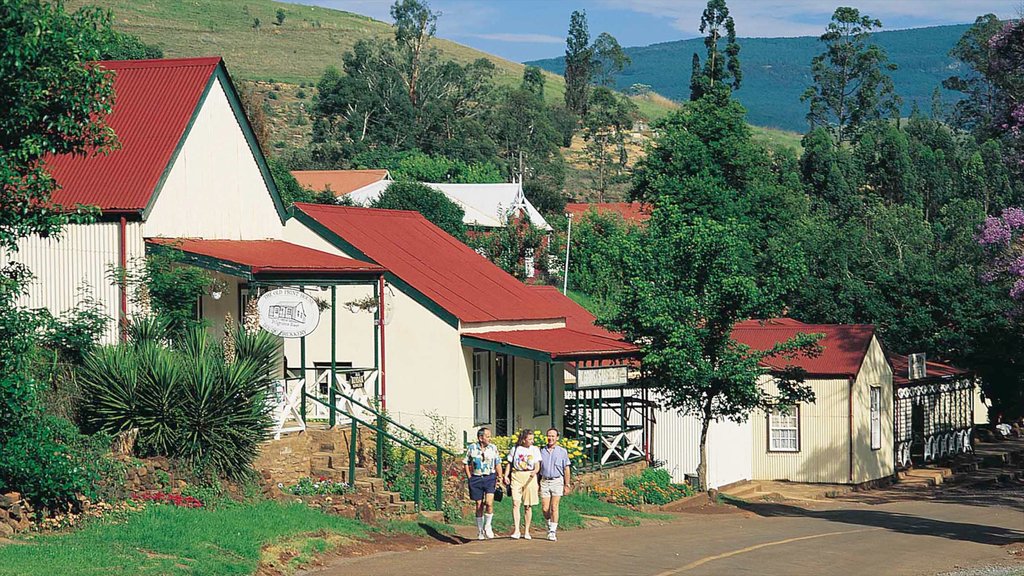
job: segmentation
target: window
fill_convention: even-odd
[[[794,406],[777,408],[770,413],[768,418],[769,434],[769,451],[794,452],[799,452],[799,406]]]
[[[533,380],[533,416],[549,415],[550,411],[550,391],[548,371],[549,369],[549,364],[544,362],[534,361]]]
[[[534,251],[531,247],[525,250],[524,267],[525,265],[525,276],[528,278],[533,278],[535,275],[535,262]]]
[[[881,388],[873,385],[870,389],[870,434],[871,450],[877,450],[881,448]]]
[[[472,361],[472,382],[474,409],[474,425],[490,423],[490,356],[488,351],[474,351]]]

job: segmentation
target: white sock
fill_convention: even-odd
[[[478,532],[483,532],[484,528],[484,517],[480,516],[479,516],[477,517],[476,518],[476,523],[478,528]]]
[[[550,531],[552,532],[556,532],[557,530],[558,524],[554,522],[550,523]]]
[[[491,529],[493,514],[485,514],[483,517],[484,524],[484,528],[487,529]]]

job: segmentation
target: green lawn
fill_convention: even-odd
[[[264,501],[213,510],[152,506],[121,523],[99,522],[67,534],[33,536],[0,548],[0,575],[88,576],[93,575],[235,575],[252,574],[258,566],[261,546],[307,533],[317,533],[320,537],[298,545],[311,553],[322,547],[318,542],[325,536],[365,536],[369,529],[359,522],[325,514],[300,504],[286,504]]]

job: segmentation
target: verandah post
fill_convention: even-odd
[[[383,428],[382,408],[380,400],[380,325],[383,321],[383,311],[380,305],[379,281],[373,281],[373,293],[374,299],[377,303],[377,308],[374,314],[373,328],[374,354],[374,367],[376,374],[374,381],[374,398],[378,412],[376,419],[376,440],[375,445],[376,459],[376,476],[381,477],[383,469],[383,452],[384,444],[381,432]]]
[[[421,480],[421,452],[416,449],[414,460],[415,471],[414,478],[414,496],[413,500],[417,510],[420,508]]]
[[[306,392],[307,388],[306,357],[306,336],[302,336],[300,339],[300,380],[302,388],[302,392],[300,395],[300,415],[305,425],[307,412],[307,407]],[[300,291],[305,292],[305,287],[300,287]]]
[[[555,392],[554,367],[556,365],[552,362],[548,362],[549,403],[550,423],[550,427],[556,427]]]
[[[357,422],[354,417],[350,417],[350,431],[349,454],[348,478],[350,487],[355,486],[355,474],[357,451],[357,435],[358,431],[357,426]]]
[[[441,511],[443,506],[443,461],[442,457],[443,453],[441,448],[439,445],[436,449],[436,471],[435,488],[436,492],[435,497],[435,506],[438,511]]]
[[[336,378],[336,318],[337,314],[336,309],[336,285],[331,285],[331,369],[330,380],[328,388],[329,392],[329,402],[330,406],[329,415],[329,427],[334,427],[336,423],[336,392],[335,388]]]

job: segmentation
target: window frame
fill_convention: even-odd
[[[774,453],[797,453],[801,452],[801,431],[800,404],[790,406],[791,412],[788,414],[781,414],[779,408],[773,409],[768,412],[766,419],[767,435],[766,433],[767,447],[767,451]],[[796,448],[783,448],[773,446],[773,430],[795,430],[796,434]],[[772,423],[775,417],[795,418],[795,426],[779,426]]]
[[[550,400],[550,364],[545,362],[534,360],[533,375],[533,416],[536,417],[550,415],[551,411]],[[542,390],[542,394],[538,394],[538,390]],[[539,367],[545,366],[543,370]]]
[[[489,351],[474,349],[472,353],[471,376],[471,386],[473,397],[473,413],[474,427],[491,423],[491,364]],[[478,409],[481,405],[483,401],[482,411]]]
[[[882,401],[882,390],[881,386],[869,386],[869,441],[871,450],[876,451],[881,449],[882,441],[881,407]]]

